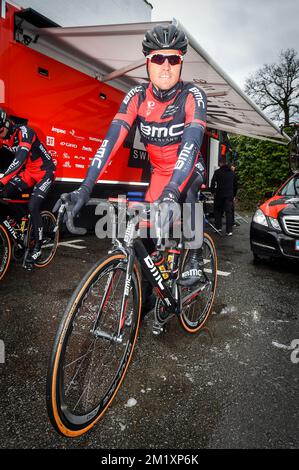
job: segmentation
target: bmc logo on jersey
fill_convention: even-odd
[[[27,139],[28,139],[28,135],[27,128],[25,126],[21,126],[20,129],[22,134],[22,138]]]
[[[194,96],[197,102],[198,107],[202,107],[205,108],[205,105],[203,96],[199,89],[197,87],[193,87],[189,89],[191,90],[190,91]]]
[[[152,125],[145,125],[141,122],[140,130],[143,136],[148,137],[157,138],[161,139],[169,137],[176,137],[184,133],[184,123],[178,124],[173,125],[169,127],[159,127]]]
[[[123,101],[123,103],[127,105],[131,98],[141,90],[143,88],[140,86],[138,86],[130,90],[126,96]]]

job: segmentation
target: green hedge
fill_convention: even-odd
[[[236,170],[239,181],[239,190],[238,194],[239,202],[239,209],[244,210],[254,210],[257,204],[265,199],[265,194],[273,191],[279,187],[286,179],[290,174],[288,162],[288,147],[283,145],[273,143],[266,141],[241,136],[231,135],[229,137],[233,148],[237,153]]]

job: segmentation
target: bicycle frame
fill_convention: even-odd
[[[5,228],[12,242],[17,245],[21,249],[27,249],[27,240],[25,236],[28,230],[30,223],[30,213],[26,216],[22,217],[20,228],[16,229],[13,227],[7,219],[2,220],[2,224]],[[29,201],[18,200],[4,199],[0,200],[3,204],[9,206],[10,203],[21,204],[25,204]]]

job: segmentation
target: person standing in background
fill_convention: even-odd
[[[214,207],[215,225],[218,231],[222,231],[222,218],[224,211],[226,216],[226,233],[228,236],[232,236],[233,218],[233,210],[234,198],[237,192],[237,181],[236,176],[230,165],[224,161],[220,163],[220,168],[215,171],[211,183],[211,191],[214,195]]]

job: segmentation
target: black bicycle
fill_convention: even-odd
[[[210,314],[216,290],[217,280],[217,259],[216,250],[212,239],[208,234],[204,234],[203,247],[204,269],[199,283],[191,288],[178,286],[177,280],[184,267],[188,254],[180,242],[174,248],[168,248],[164,254],[163,270],[158,268],[145,248],[141,238],[134,236],[136,225],[136,218],[128,210],[128,221],[124,240],[114,239],[112,248],[104,258],[97,262],[83,278],[70,299],[56,334],[49,363],[47,379],[47,407],[50,420],[56,431],[67,437],[77,437],[88,431],[103,415],[115,397],[125,375],[132,356],[139,328],[142,302],[141,271],[152,284],[156,298],[152,328],[153,333],[157,335],[164,331],[165,324],[173,317],[177,317],[183,329],[189,333],[196,333],[203,327]],[[111,209],[116,209],[117,203],[111,201]],[[156,247],[160,246],[160,238]]]
[[[12,259],[21,262],[24,268],[28,269],[32,268],[32,264],[27,262],[27,256],[29,252],[34,246],[36,242],[34,238],[31,219],[30,215],[27,210],[23,210],[24,214],[20,221],[17,221],[11,211],[11,204],[16,205],[23,206],[28,204],[28,196],[21,199],[12,199],[0,198],[0,203],[6,215],[1,217],[0,224],[0,281],[7,271]],[[42,211],[41,214],[43,225],[42,253],[39,259],[33,265],[38,268],[44,268],[49,264],[55,255],[58,246],[59,238],[58,222],[53,214],[48,211]]]
[[[291,140],[289,144],[289,162],[290,170],[294,173],[298,172],[299,170],[299,123],[293,124],[293,126],[295,131],[294,135]]]

